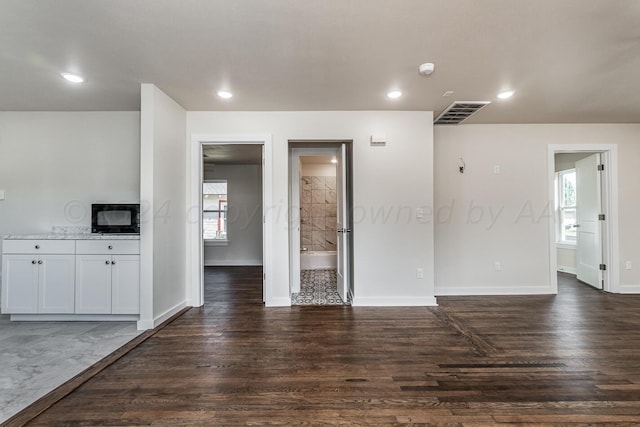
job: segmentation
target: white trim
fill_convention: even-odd
[[[460,285],[462,286],[441,284],[440,286],[436,286],[435,293],[436,297],[447,296],[480,296],[503,295],[524,295],[553,294],[557,293],[557,289],[555,290],[550,286],[533,286],[529,284],[512,284],[508,287],[487,287],[483,284],[473,285]]]
[[[221,247],[228,246],[230,242],[228,241],[230,240],[214,239],[205,239],[204,241],[204,245],[208,247]]]
[[[153,328],[155,328],[187,306],[186,300],[170,308],[158,316],[155,317],[153,321]]]
[[[402,297],[389,296],[385,297],[354,297],[351,306],[372,307],[398,307],[421,306],[438,306],[437,302],[435,297]]]
[[[571,274],[577,274],[576,268],[575,267],[571,267],[559,265],[557,267],[557,271]]]
[[[11,314],[10,317],[11,321],[138,321],[140,315],[120,315],[106,314],[102,315],[78,314]]]
[[[556,242],[556,247],[557,249],[572,250],[576,251],[576,244],[574,243],[560,242]]]
[[[262,263],[265,276],[263,288],[263,297],[266,305],[277,305],[270,300],[272,292],[272,252],[273,243],[272,231],[273,227],[272,176],[272,134],[192,134],[190,148],[190,165],[188,187],[187,191],[190,210],[187,223],[187,275],[189,294],[187,305],[200,306],[204,305],[204,286],[202,272],[204,260],[201,217],[198,213],[202,211],[202,182],[203,178],[202,149],[202,144],[253,144],[262,145],[264,159],[262,171],[263,223],[263,258]],[[197,219],[193,217],[195,212]]]
[[[291,298],[289,297],[273,297],[265,301],[265,306],[268,307],[289,307],[292,305],[291,302]]]
[[[609,267],[603,274],[605,283],[604,290],[613,293],[622,293],[619,281],[619,265],[618,260],[619,236],[618,231],[619,227],[618,206],[618,157],[616,144],[548,144],[548,188],[549,200],[553,201],[555,197],[555,154],[562,153],[603,153],[601,162],[605,165],[604,178],[605,196],[603,209],[607,219],[602,228],[604,232],[603,241],[604,245],[603,262]],[[557,269],[556,226],[554,221],[549,221],[550,284],[557,294]]]
[[[635,284],[637,285],[619,285],[618,290],[619,293],[624,294],[639,294],[640,292],[640,284]]]

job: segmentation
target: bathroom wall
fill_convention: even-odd
[[[307,164],[303,163],[301,170],[301,181],[300,185],[301,197],[300,203],[301,207],[301,246],[311,251],[336,251],[336,188],[335,165],[329,165]]]

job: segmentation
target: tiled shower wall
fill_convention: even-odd
[[[303,176],[300,183],[301,193],[301,246],[310,251],[336,251],[336,176]]]

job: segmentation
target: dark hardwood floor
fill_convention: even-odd
[[[35,419],[30,426],[152,425],[195,426],[303,424],[386,425],[408,424],[439,425],[637,425],[640,420],[640,296],[604,294],[562,275],[559,296],[463,297],[439,298],[439,308],[367,308],[343,306],[264,308],[261,302],[261,269],[236,267],[206,271],[206,306],[190,310]]]

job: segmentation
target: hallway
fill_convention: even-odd
[[[495,424],[528,422],[537,424],[608,423],[632,425],[640,418],[640,296],[605,294],[572,281],[569,276],[561,275],[559,296],[441,297],[436,308],[370,308],[343,306],[264,308],[261,302],[261,268],[230,267],[206,270],[206,307],[190,310],[35,419],[30,425],[171,425],[321,424],[390,425],[417,423]]]

